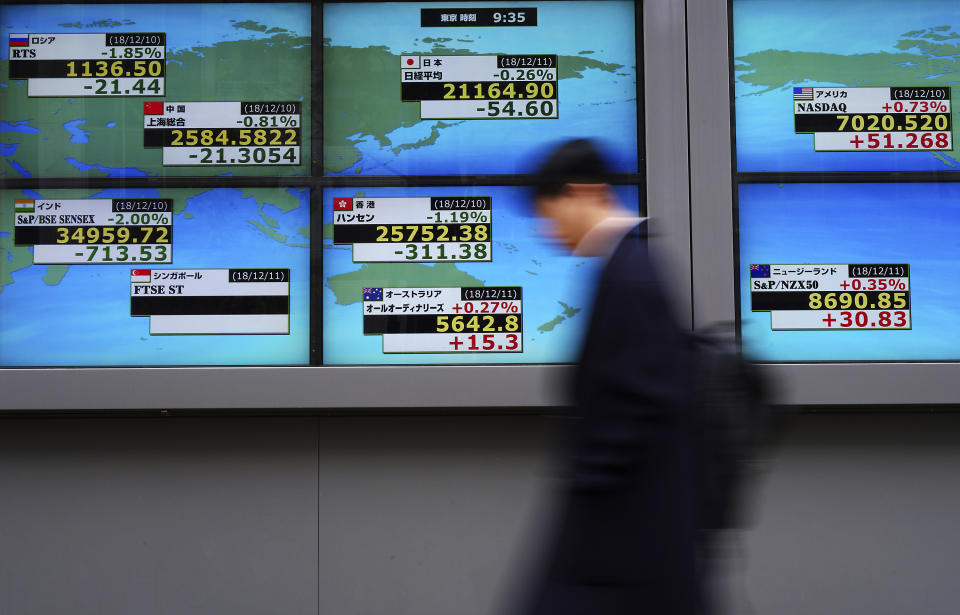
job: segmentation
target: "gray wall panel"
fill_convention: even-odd
[[[960,470],[960,415],[929,414],[806,416],[796,420],[767,476],[757,504],[758,525],[746,536],[746,568],[735,587],[746,590],[753,605],[738,612],[789,615],[836,613],[883,615],[921,614],[942,615],[957,613],[956,571],[960,562],[960,531],[956,530],[960,511],[960,493],[956,478]]]
[[[320,429],[320,614],[381,615],[484,615],[495,612],[515,584],[541,521],[536,512],[546,484],[549,421],[539,417],[424,417],[416,418],[351,418],[323,420]]]
[[[316,419],[276,420],[85,419],[81,420],[7,420],[0,422],[0,613],[7,615],[66,613],[74,615],[171,614],[316,613],[317,529]]]

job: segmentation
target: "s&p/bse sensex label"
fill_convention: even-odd
[[[383,353],[522,352],[522,287],[476,287],[416,288],[396,287],[392,288],[363,288],[363,335],[382,335]]]
[[[425,262],[448,261],[490,261],[492,250],[492,199],[488,197],[337,197],[333,199],[333,244],[353,244],[353,262]]]
[[[112,33],[25,33],[9,34],[9,79],[27,79],[29,97],[134,96],[156,96],[165,94],[165,33],[147,33],[116,32]]]
[[[767,311],[771,313],[771,330],[870,330],[883,329],[906,330],[911,328],[911,309],[909,264],[750,264],[751,312]]]
[[[162,164],[168,166],[293,165],[300,165],[301,125],[301,105],[299,101],[279,102],[178,102],[155,101],[144,103],[144,147],[162,147]]]
[[[14,241],[15,245],[33,245],[33,264],[87,264],[172,263],[172,221],[173,199],[126,198],[122,199],[16,199],[15,204],[15,220]]]
[[[150,335],[228,334],[289,334],[289,269],[239,269],[132,269],[130,290],[131,317],[150,317]]]
[[[922,87],[866,87],[862,88],[818,87],[793,87],[793,99],[796,133],[814,133],[814,151],[940,151],[953,149],[950,100],[951,91],[949,87],[926,86]]]
[[[526,55],[491,55],[469,56],[433,55],[401,55],[401,97],[404,102],[420,101],[420,119],[538,119],[558,117],[558,67],[556,54],[530,54]]]

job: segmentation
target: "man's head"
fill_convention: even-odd
[[[577,139],[565,143],[553,151],[540,166],[535,175],[535,190],[534,197],[537,213],[551,222],[550,235],[572,250],[589,230],[602,220],[614,214],[618,208],[609,185],[610,174],[603,158],[593,143],[584,139]]]

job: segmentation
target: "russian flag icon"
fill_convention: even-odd
[[[29,34],[9,34],[9,47],[24,47],[29,46]]]

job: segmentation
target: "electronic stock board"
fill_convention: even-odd
[[[738,228],[739,311],[744,347],[758,360],[773,362],[859,361],[956,361],[960,356],[956,315],[960,288],[955,271],[960,262],[956,236],[960,226],[960,148],[956,140],[957,105],[960,100],[960,6],[953,2],[934,0],[905,4],[890,1],[834,3],[732,0],[735,153],[735,194]],[[879,18],[864,21],[866,11]]]
[[[587,135],[600,139],[625,184],[615,187],[620,199],[639,210],[641,159],[638,122],[637,8],[634,2],[492,2],[5,4],[0,13],[7,50],[0,72],[0,365],[9,368],[97,368],[178,367],[547,364],[574,361],[588,311],[594,260],[570,256],[542,237],[523,179],[546,149],[565,139]]]

